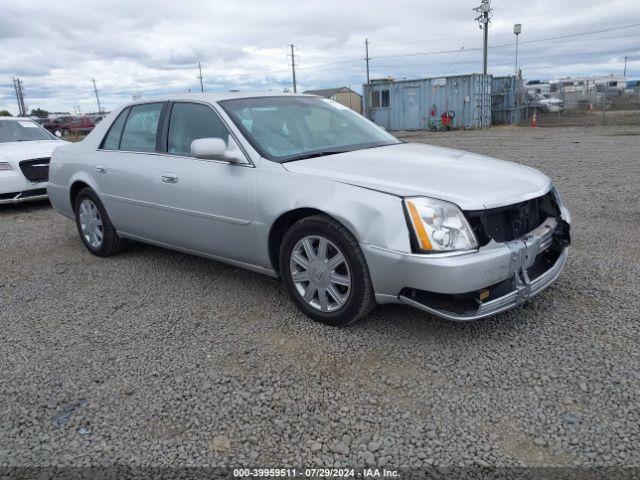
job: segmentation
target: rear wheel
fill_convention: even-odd
[[[126,246],[126,240],[119,237],[109,219],[104,207],[93,190],[89,188],[85,188],[80,191],[76,197],[74,207],[77,227],[82,241],[87,249],[92,253],[98,256],[109,256],[119,252]]]
[[[280,269],[284,283],[290,295],[296,304],[307,316],[319,322],[334,326],[347,324],[366,316],[376,305],[367,264],[357,241],[349,231],[336,221],[323,215],[318,215],[305,218],[294,224],[286,233],[280,250]]]

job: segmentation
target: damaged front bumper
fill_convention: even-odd
[[[559,218],[548,218],[542,225],[519,239],[499,244],[494,242],[473,253],[448,256],[405,254],[384,250],[369,246],[362,246],[370,268],[377,301],[381,303],[404,303],[445,319],[460,321],[481,319],[514,308],[545,289],[557,279],[567,259],[569,241],[569,223]]]

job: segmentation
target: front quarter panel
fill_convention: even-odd
[[[269,231],[275,220],[285,213],[300,208],[310,208],[322,211],[340,222],[362,243],[404,252],[411,252],[408,227],[405,220],[401,198],[381,192],[324,179],[291,173],[284,169],[282,165],[268,161],[261,161],[258,184],[259,229],[264,240],[264,258],[269,259],[267,242]]]

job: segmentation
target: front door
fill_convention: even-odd
[[[235,164],[219,161],[198,159],[191,157],[190,147],[193,140],[201,138],[221,138],[231,146],[237,146],[223,122],[210,105],[177,101],[171,108],[167,137],[167,153],[158,157],[156,180],[158,207],[164,227],[163,241],[173,246],[248,263],[257,264],[260,258],[254,233],[256,184],[257,169],[249,163]]]

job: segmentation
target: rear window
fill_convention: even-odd
[[[162,103],[156,103],[152,104],[136,105],[132,107],[123,130],[120,142],[120,149],[129,151],[140,152],[154,152],[156,149],[156,139],[161,112],[164,104]]]

